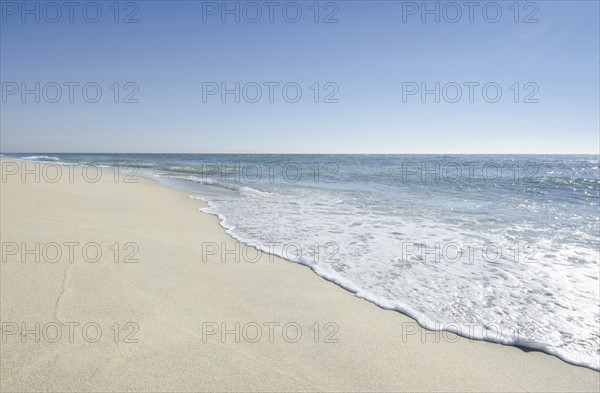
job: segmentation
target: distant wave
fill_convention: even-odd
[[[31,156],[21,157],[19,158],[25,160],[40,161],[60,161],[60,158],[51,156],[40,155],[38,156],[35,155]]]

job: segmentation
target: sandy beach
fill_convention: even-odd
[[[52,173],[26,175],[12,174],[22,163],[2,158],[1,225],[2,248],[0,314],[2,327],[0,391],[69,391],[148,391],[503,391],[599,391],[600,373],[573,365],[541,352],[463,338],[456,335],[422,330],[413,320],[397,312],[385,310],[314,274],[309,268],[245,247],[225,233],[217,217],[200,211],[204,202],[189,198],[190,193],[162,186],[150,179],[136,178],[137,182],[126,182],[106,168],[99,177],[76,170],[54,182]]]

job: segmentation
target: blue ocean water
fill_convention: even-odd
[[[310,267],[315,273],[382,307],[404,312],[429,329],[454,331],[463,336],[538,349],[556,355],[569,362],[600,370],[600,186],[599,155],[229,155],[195,154],[29,154],[10,154],[10,156],[51,163],[118,166],[124,173],[137,171],[170,186],[186,189],[195,197],[209,202],[208,212],[220,216],[222,224],[232,236],[248,244]]]

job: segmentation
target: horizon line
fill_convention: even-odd
[[[97,154],[126,154],[133,155],[156,154],[172,154],[205,155],[294,155],[596,155],[600,156],[600,148],[599,151],[594,153],[588,152],[556,152],[514,153],[508,152],[488,153],[466,152],[459,153],[453,152],[435,152],[413,153],[402,152],[386,153],[375,153],[363,152],[359,153],[355,152],[331,153],[324,152],[318,153],[286,153],[264,152],[251,153],[247,152],[84,152],[68,152],[46,151],[10,151],[6,152],[0,151],[0,155],[7,154]]]

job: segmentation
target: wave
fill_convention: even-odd
[[[20,157],[20,159],[27,160],[45,162],[50,161],[54,162],[62,160],[61,159],[57,157],[41,155],[34,155],[32,156]]]
[[[199,184],[217,187],[231,191],[234,191],[241,195],[247,195],[270,196],[270,193],[263,191],[244,185],[237,184],[232,182],[224,182],[206,177],[201,177],[194,175],[177,175],[158,173],[153,176],[164,178],[182,180],[193,182]]]
[[[382,308],[400,312],[414,319],[426,330],[451,332],[463,337],[542,351],[572,364],[598,370],[600,366],[595,356],[597,336],[590,324],[569,319],[594,320],[593,311],[573,309],[578,301],[581,308],[593,300],[595,291],[587,285],[594,277],[598,262],[590,252],[589,244],[583,248],[577,243],[564,244],[554,231],[549,236],[537,231],[534,238],[526,237],[540,228],[529,226],[526,232],[518,231],[519,223],[515,221],[501,232],[495,231],[505,225],[503,220],[489,220],[489,216],[477,211],[478,217],[452,224],[453,215],[442,220],[426,211],[426,203],[419,204],[421,212],[399,209],[400,217],[382,206],[374,206],[375,200],[354,195],[342,199],[338,193],[328,194],[328,199],[313,198],[318,195],[297,188],[270,193],[240,190],[240,197],[234,200],[193,195],[189,197],[205,201],[209,206],[198,210],[218,216],[221,225],[229,235],[241,242],[262,251],[308,267],[319,276]],[[507,252],[513,252],[513,242],[525,239],[539,245],[540,261],[532,266],[506,259],[497,264],[478,265],[473,268],[452,264],[437,266],[422,261],[392,260],[391,256],[398,256],[396,238],[420,240],[425,243],[442,240],[477,241],[483,244],[499,241]],[[307,249],[323,239],[332,240],[342,248],[339,263],[331,264],[305,257],[292,258],[282,249],[270,246],[277,242],[296,242]],[[592,278],[576,288],[565,289],[561,286],[564,279],[580,280],[582,274]],[[510,211],[523,210],[518,197],[510,201]],[[415,223],[408,220],[408,216],[414,216]],[[571,264],[577,264],[577,275]],[[384,249],[386,242],[393,249]],[[526,330],[533,325],[534,332]],[[452,308],[445,311],[438,307]]]
[[[485,341],[541,351],[559,358],[568,363],[593,369],[600,370],[600,366],[597,361],[583,359],[561,351],[557,345],[534,341],[527,337],[527,333],[518,331],[511,335],[507,335],[505,329],[495,323],[483,323],[475,324],[467,322],[448,321],[444,323],[436,322],[423,313],[404,303],[387,299],[364,289],[362,285],[350,279],[345,278],[330,268],[319,264],[307,258],[291,259],[288,254],[274,247],[262,247],[261,243],[243,236],[236,231],[236,226],[228,221],[227,216],[219,211],[210,199],[197,195],[189,195],[189,198],[204,201],[208,206],[198,210],[218,217],[220,226],[224,228],[226,233],[238,241],[265,253],[276,256],[293,263],[298,263],[308,267],[319,276],[333,283],[363,299],[385,309],[399,312],[415,320],[422,328],[432,331],[442,332],[447,331],[468,339]],[[274,244],[273,240],[263,244]],[[529,327],[525,325],[524,330]]]

